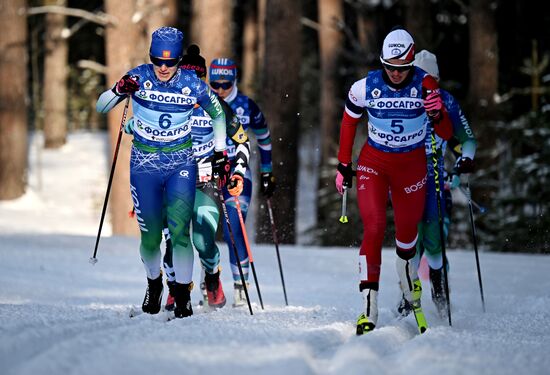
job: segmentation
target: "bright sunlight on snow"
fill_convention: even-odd
[[[98,253],[99,262],[93,267],[88,261],[93,252],[106,185],[109,165],[105,134],[78,133],[70,135],[68,144],[58,151],[39,151],[40,136],[34,136],[30,151],[29,189],[26,195],[17,200],[0,202],[0,374],[162,374],[401,374],[547,374],[550,367],[550,257],[541,255],[480,253],[486,309],[483,313],[473,251],[452,249],[449,253],[453,327],[437,317],[430,295],[428,282],[424,281],[423,305],[430,328],[424,335],[419,335],[412,316],[399,320],[392,313],[399,298],[394,251],[384,250],[379,305],[380,314],[377,330],[360,337],[355,336],[355,321],[362,307],[356,273],[357,249],[280,246],[289,306],[285,306],[274,245],[252,245],[265,310],[261,309],[254,284],[250,288],[254,315],[250,316],[246,308],[232,308],[232,290],[227,247],[222,243],[222,280],[229,304],[217,311],[205,311],[196,305],[201,297],[197,287],[192,294],[195,316],[166,322],[162,314],[154,316],[143,314],[133,318],[128,317],[131,306],[141,304],[146,286],[145,272],[139,258],[137,238],[111,237],[109,225],[105,225]],[[195,282],[198,286],[199,266],[195,256]]]

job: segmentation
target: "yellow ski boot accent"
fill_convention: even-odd
[[[368,320],[368,319],[363,312],[358,318],[357,322],[356,335],[362,335],[371,331],[375,328],[375,324],[374,324]]]
[[[421,334],[427,330],[428,326],[421,305],[421,300],[422,288],[421,283],[419,279],[418,279],[413,282],[413,300],[412,305],[419,332]]]

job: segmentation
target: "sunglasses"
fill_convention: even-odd
[[[233,82],[232,81],[220,82],[212,81],[214,82],[210,82],[211,87],[216,90],[221,88],[225,90],[227,90],[233,86]]]
[[[400,72],[404,72],[409,70],[413,67],[411,65],[403,66],[395,66],[383,63],[384,64],[382,64],[385,69],[391,72],[395,71]]]
[[[155,57],[150,55],[150,59],[152,63],[156,66],[160,67],[160,66],[164,65],[168,67],[173,67],[177,65],[180,61],[182,59],[163,59]]]

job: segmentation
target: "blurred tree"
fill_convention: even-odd
[[[246,0],[244,6],[244,20],[242,42],[243,46],[242,57],[242,72],[240,80],[240,87],[246,95],[253,97],[257,88],[256,84],[258,64],[258,17],[256,0]]]
[[[143,30],[136,26],[133,20],[136,9],[136,0],[127,1],[105,0],[105,9],[108,14],[116,18],[117,24],[107,27],[105,41],[106,45],[107,75],[107,85],[112,85],[117,81],[131,68],[144,62],[144,56],[148,51],[138,47],[143,37]],[[117,166],[114,176],[110,202],[110,209],[113,233],[119,235],[138,234],[138,227],[133,219],[129,218],[127,213],[133,206],[129,185],[129,172],[131,141],[130,137],[123,136],[118,157]],[[121,104],[108,113],[108,124],[111,142],[111,155],[112,155],[121,123],[123,105]]]
[[[479,120],[490,119],[494,119],[495,113],[495,103],[494,98],[498,91],[498,60],[497,39],[498,33],[496,29],[495,18],[495,2],[492,0],[471,1],[469,10],[470,52],[469,63],[470,69],[469,92],[468,98],[470,103],[470,112],[473,118]],[[484,129],[480,129],[482,133]]]
[[[338,67],[343,46],[344,35],[341,30],[343,23],[343,7],[342,0],[318,0],[319,29],[318,29],[320,61],[321,69],[321,98],[320,103],[321,117],[321,163],[323,166],[328,158],[334,155],[334,151],[338,142],[339,134],[339,124],[338,120],[342,110],[341,106],[334,105],[334,99],[335,93],[341,91],[338,78]]]
[[[423,49],[433,50],[434,46],[433,35],[434,26],[432,14],[432,2],[423,0],[407,0],[405,28],[410,32],[414,39],[417,52]]]
[[[58,13],[46,13],[46,20],[45,45],[44,68],[43,94],[44,106],[44,144],[45,148],[58,148],[66,144],[68,123],[67,108],[67,102],[68,54],[68,45],[67,41],[68,33],[66,29],[66,16]],[[67,6],[67,0],[44,0],[44,6]]]
[[[301,7],[300,2],[289,0],[267,0],[266,4],[265,25],[265,58],[263,67],[262,101],[263,107],[272,136],[273,150],[273,164],[274,174],[277,179],[278,189],[275,194],[278,198],[274,207],[275,220],[279,227],[279,238],[282,243],[295,243],[296,197],[298,174],[299,117],[300,87],[299,77],[301,61]],[[264,210],[259,210],[258,214],[257,242],[271,242],[271,233],[269,220]]]
[[[191,29],[191,42],[198,44],[201,50],[201,54],[206,60],[208,65],[212,59],[223,57],[234,58],[234,51],[232,47],[233,17],[233,2],[230,0],[193,0],[192,26]]]
[[[27,106],[28,102],[27,93],[27,39],[26,0],[0,0],[0,23],[3,27],[0,37],[0,82],[3,82],[0,86],[0,200],[7,200],[19,197],[25,192],[26,182],[27,154]]]

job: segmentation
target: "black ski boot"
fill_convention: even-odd
[[[142,310],[144,313],[155,314],[159,313],[161,306],[163,291],[163,283],[162,272],[158,278],[154,280],[147,278],[148,284],[144,299],[142,306]]]
[[[445,293],[445,279],[443,269],[443,267],[439,269],[434,269],[430,268],[429,273],[430,280],[431,284],[431,289],[432,299],[437,309],[440,318],[443,318],[447,316],[447,301]]]
[[[402,296],[397,307],[397,312],[401,317],[405,317],[409,315],[413,310],[413,306],[406,300],[403,294],[402,295]]]
[[[173,289],[173,284],[175,284],[175,281],[167,281],[167,283],[169,291],[166,302],[165,306],[165,310],[168,311],[173,311],[175,307],[175,301],[173,296],[170,291]]]
[[[170,294],[174,297],[175,301],[175,305],[174,314],[176,318],[180,318],[187,317],[193,315],[190,294],[193,287],[193,283],[185,284],[174,282],[170,287]]]

